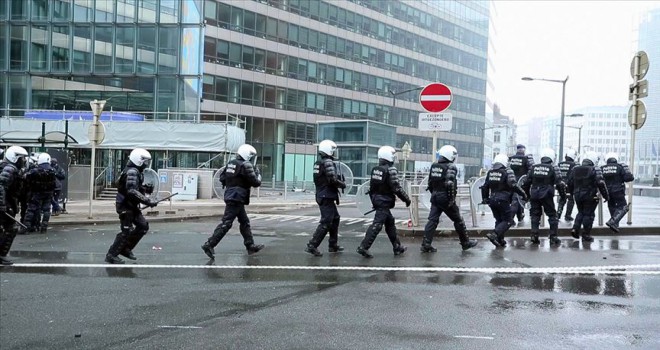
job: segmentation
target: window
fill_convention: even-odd
[[[501,142],[501,133],[498,131],[496,131],[495,133],[494,131],[493,142],[497,143]]]

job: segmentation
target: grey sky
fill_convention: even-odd
[[[660,7],[660,1],[510,1],[496,0],[497,18],[497,52],[496,57],[497,71],[495,75],[496,95],[495,101],[500,107],[503,113],[514,118],[518,124],[535,117],[556,116],[560,114],[561,104],[561,83],[520,80],[524,76],[560,80],[570,75],[566,88],[566,113],[586,106],[615,105],[628,105],[627,85],[633,82],[629,72],[630,62],[636,49],[636,24],[643,10],[654,7]],[[660,65],[660,61],[651,59],[651,66]]]

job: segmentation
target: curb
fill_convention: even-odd
[[[660,226],[620,227],[620,233],[615,233],[606,226],[601,227],[592,227],[591,236],[625,236],[648,235],[660,235]],[[424,227],[417,228],[397,227],[397,232],[400,236],[407,237],[424,237]],[[531,228],[510,228],[505,235],[507,237],[529,237],[531,234]],[[467,231],[468,235],[477,237],[482,236],[494,229],[491,228],[469,228]],[[442,237],[458,237],[454,230],[448,228],[444,229],[436,230],[435,236]],[[558,232],[559,236],[571,236],[571,228],[559,228]],[[540,232],[541,237],[547,236],[549,227],[541,227]]]

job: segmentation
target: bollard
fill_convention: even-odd
[[[287,196],[287,180],[284,180],[284,199],[286,202]]]
[[[477,227],[477,222],[476,213],[478,209],[475,206],[472,199],[472,186],[469,186],[468,188],[469,198],[470,208],[472,220],[472,223],[473,227]]]
[[[257,198],[260,199],[260,187],[257,187]]]
[[[598,224],[599,226],[603,226],[604,222],[603,215],[603,201],[601,196],[599,192],[598,197]]]
[[[410,189],[412,198],[413,198],[411,205],[411,215],[412,223],[414,227],[418,227],[419,225],[419,208],[419,187],[417,186],[411,186]]]
[[[653,183],[652,187],[660,187],[660,175],[657,174],[654,176]]]
[[[276,189],[275,188],[276,177],[274,173],[272,176],[272,189]]]

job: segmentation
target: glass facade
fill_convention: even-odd
[[[0,69],[3,73],[0,82],[0,99],[3,109],[9,109],[8,114],[21,116],[24,109],[89,109],[88,102],[96,98],[109,100],[106,107],[118,111],[160,111],[183,112],[183,119],[195,120],[200,108],[200,95],[202,72],[201,43],[203,39],[202,23],[203,1],[199,0],[22,0],[0,1]]]

